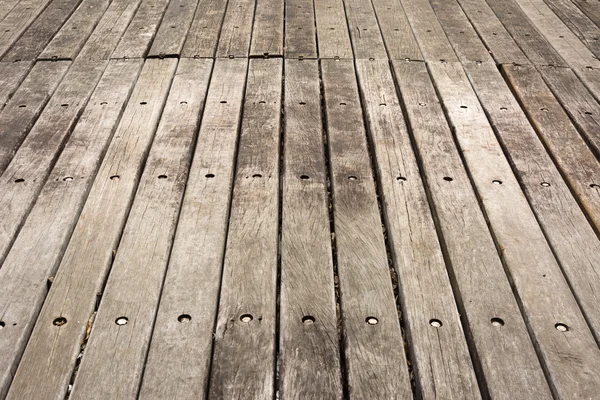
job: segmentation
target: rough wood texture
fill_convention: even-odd
[[[213,339],[226,237],[237,140],[241,116],[244,89],[246,78],[247,60],[216,60],[213,73],[182,207],[156,321],[140,395],[143,399],[167,398],[194,399],[207,397]],[[191,319],[185,323],[179,323],[178,316],[188,315]]]
[[[147,160],[119,245],[119,249],[112,266],[110,276],[103,291],[102,301],[95,318],[91,335],[75,380],[70,399],[102,399],[135,398],[138,392],[166,268],[191,160],[191,156],[212,66],[212,60],[184,59],[179,63],[158,129]],[[120,326],[118,318],[124,318]],[[180,319],[183,324],[190,322]]]
[[[451,279],[456,285],[455,289],[467,334],[472,342],[475,367],[479,369],[480,380],[485,382],[483,392],[493,398],[503,399],[526,398],[551,398],[551,394],[516,301],[514,297],[493,240],[464,166],[425,65],[421,63],[395,62],[394,67],[395,75],[403,98],[415,143],[423,169],[449,264]]]
[[[344,0],[345,9],[354,53],[354,58],[359,59],[387,59],[387,55],[385,47],[378,24],[376,15],[371,2],[363,0]]]
[[[33,62],[12,62],[10,63],[0,62],[0,112],[4,108],[25,77],[29,72],[33,66]]]
[[[196,9],[199,1],[179,0],[173,0],[168,3],[166,11],[148,54],[149,57],[157,56],[161,57],[168,56],[179,56]],[[167,4],[164,1],[160,3],[163,7]]]
[[[353,54],[346,19],[343,0],[327,0],[315,2],[315,12],[319,53],[319,58],[332,58],[336,59],[353,58]]]
[[[223,399],[248,397],[255,399],[271,399],[274,395],[275,383],[276,315],[278,264],[279,181],[279,141],[281,122],[282,60],[250,60],[243,112],[243,117],[232,199],[217,321],[210,383],[210,398]]]
[[[572,0],[572,2],[578,6],[596,25],[600,27],[600,4],[592,0]]]
[[[391,0],[373,0],[373,4],[383,39],[388,53],[388,57],[392,60],[423,60],[422,55],[411,28],[403,8],[399,1]]]
[[[198,7],[189,30],[181,53],[181,57],[213,57],[215,52],[223,19],[227,5],[227,0],[202,0],[202,7]]]
[[[4,262],[0,272],[0,281],[5,289],[0,293],[0,307],[3,321],[9,326],[0,337],[0,345],[4,348],[13,350],[3,352],[0,359],[3,366],[1,376],[0,396],[5,396],[23,350],[47,292],[49,280],[54,275],[97,171],[141,66],[141,61],[131,62],[111,62],[88,104],[75,130],[52,171]]]
[[[600,54],[600,28],[593,23],[571,0],[544,0],[547,5],[580,40],[598,57]]]
[[[285,57],[298,59],[307,58],[317,58],[317,53],[315,18],[315,12],[312,0],[298,0],[297,1],[285,3]]]
[[[284,20],[284,0],[257,0],[256,5],[249,56],[262,56],[266,57],[277,56],[283,56]]]
[[[21,0],[6,16],[0,23],[0,57],[5,55],[9,49],[52,0]]]
[[[223,57],[234,58],[247,57],[248,55],[252,32],[252,27],[256,0],[229,0],[227,9],[221,29],[219,41],[216,53],[216,57]]]
[[[98,296],[101,292],[129,210],[134,192],[158,122],[177,62],[177,60],[147,60],[113,139],[115,144],[106,155],[87,200],[32,333],[8,394],[8,399],[64,398],[79,354],[86,335],[86,328],[91,324]],[[38,376],[35,387],[30,384],[30,376]]]
[[[285,64],[285,102],[284,153],[282,199],[280,333],[280,358],[279,367],[281,397],[299,399],[306,398],[341,399],[343,395],[340,356],[340,340],[338,335],[332,241],[329,220],[328,180],[324,150],[323,129],[318,63],[314,61],[287,60]]]

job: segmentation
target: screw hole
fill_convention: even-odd
[[[445,176],[447,177],[443,177],[443,180],[451,182],[449,181],[453,181],[453,178],[451,177]]]
[[[500,110],[506,111],[507,109],[507,107],[500,107]]]
[[[64,176],[63,181],[68,182],[73,180],[73,177],[72,177],[68,176],[70,177],[65,177]]]
[[[25,181],[24,179],[20,178],[16,179],[13,181],[16,183],[21,183]]]
[[[555,329],[556,329],[560,332],[565,332],[569,331],[569,327],[565,324],[561,323],[557,323],[556,325],[555,323]]]
[[[540,110],[544,112],[548,112],[548,109],[546,108],[541,108]]]
[[[341,106],[345,106],[348,104],[344,102],[340,102],[339,105]]]
[[[187,105],[188,104],[187,101],[181,101],[180,104],[183,105]]]
[[[541,183],[540,185],[544,187],[548,187],[552,185],[551,184],[547,182],[541,182]]]
[[[443,323],[439,320],[437,319],[431,319],[429,322],[430,325],[436,328],[438,328],[442,327]]]
[[[216,176],[213,174],[209,174],[211,173],[207,174],[204,176],[207,178],[213,178]]]
[[[110,176],[110,180],[114,180],[115,181],[120,179],[120,176],[118,175],[112,175],[114,176]]]
[[[592,115],[592,112],[587,111],[585,112],[583,113],[587,115]]]
[[[386,103],[381,103],[378,105],[382,106],[386,106]]]
[[[463,105],[461,106],[460,107],[460,108],[465,109],[469,108],[468,107]]]
[[[67,323],[67,319],[63,317],[58,317],[53,320],[53,325],[55,326],[59,326],[59,327],[64,325]]]
[[[254,178],[260,178],[263,176],[260,174],[255,174],[251,176]]]
[[[497,327],[504,326],[504,321],[500,318],[495,317],[491,319],[491,321],[492,325]]]
[[[68,107],[68,104],[64,103],[66,104],[61,104],[61,107]]]
[[[368,325],[377,325],[379,321],[378,320],[376,317],[370,316],[371,317],[367,317],[366,320],[365,320]]]
[[[5,323],[2,321],[0,321],[0,329],[3,329],[5,327]]]
[[[140,105],[147,105],[147,102],[143,101],[145,102],[140,102]]]
[[[306,102],[299,102],[299,105],[306,105]]]
[[[312,316],[308,315],[309,316],[305,316],[302,318],[302,322],[306,325],[310,325],[314,324],[315,320],[316,319]]]
[[[250,314],[244,314],[240,316],[240,321],[245,322],[243,323],[248,323],[253,320],[253,316]]]
[[[116,319],[115,322],[117,325],[122,326],[126,325],[128,322],[128,318],[126,317],[120,317]]]
[[[28,107],[24,104],[22,104],[17,107],[21,108],[24,108]]]
[[[301,174],[300,179],[304,180],[308,180],[309,178],[309,176],[307,175],[302,175]]]
[[[191,316],[187,314],[182,314],[177,318],[180,323],[182,323],[191,321]]]
[[[402,182],[406,181],[406,177],[402,176],[398,176],[397,175],[396,180]]]
[[[359,179],[355,176],[349,176],[348,179],[349,180],[353,181]]]
[[[493,180],[492,183],[497,185],[501,185],[504,183],[500,180]]]
[[[266,104],[266,101],[259,101],[259,104]]]
[[[167,175],[160,175],[159,174],[158,179],[166,179],[167,177]]]
[[[221,104],[227,104],[227,101],[220,101]]]

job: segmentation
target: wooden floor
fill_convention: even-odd
[[[466,399],[600,399],[600,1],[589,0],[0,0],[0,398],[16,399]]]

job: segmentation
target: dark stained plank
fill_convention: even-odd
[[[347,25],[343,1],[341,0],[324,0],[315,2],[314,7],[316,22],[319,56],[321,58],[326,58],[353,59],[353,52]]]
[[[219,41],[216,53],[216,57],[223,57],[234,58],[247,57],[248,55],[252,32],[252,28],[255,6],[255,0],[229,0],[226,12],[220,34]]]
[[[23,82],[16,91],[0,115],[0,174],[3,174],[16,152],[64,76],[71,63],[65,61],[52,63],[39,63],[33,67]],[[0,260],[5,252],[0,251]]]
[[[289,1],[285,2],[285,47],[284,52],[286,58],[300,59],[305,58],[317,58],[317,48],[314,5],[312,0],[298,0],[291,2]]]
[[[91,318],[94,314],[98,293],[102,292],[103,285],[114,256],[139,178],[140,173],[149,150],[177,62],[177,60],[147,60],[113,139],[111,151],[106,154],[65,253],[24,352],[9,392],[7,399],[64,398]],[[38,376],[35,387],[30,384],[30,376]]]
[[[478,193],[516,293],[526,320],[535,339],[536,348],[544,363],[553,388],[559,396],[580,398],[593,397],[600,382],[598,375],[600,360],[600,352],[558,263],[506,159],[482,108],[460,64],[452,63],[430,62],[428,66],[445,109],[474,185]]]
[[[235,153],[242,108],[243,95],[246,78],[247,60],[216,60],[192,163],[154,329],[140,394],[141,399],[171,398],[184,399],[207,398],[213,338],[227,231],[231,191],[234,171]],[[179,316],[184,320],[189,316],[189,321],[179,322]]]
[[[318,63],[311,60],[285,60],[285,112],[282,201],[280,331],[280,358],[279,362],[280,394],[282,398],[300,399],[304,398],[341,399],[343,395],[340,356],[340,343],[337,325],[335,283],[327,187],[328,178],[324,150],[322,116]]]
[[[142,2],[119,42],[111,57],[116,59],[139,58],[143,58],[146,56],[167,7],[168,0],[147,0]]]
[[[372,0],[383,39],[388,53],[388,57],[392,60],[424,60],[411,28],[406,15],[399,1],[395,0]]]
[[[5,289],[0,294],[1,319],[7,326],[0,338],[0,346],[11,351],[2,352],[0,358],[2,367],[1,376],[0,396],[5,396],[23,350],[47,292],[49,279],[54,275],[95,176],[142,63],[137,62],[111,62],[91,99],[63,151],[14,243],[0,270],[0,281]],[[36,268],[26,268],[32,265]]]
[[[394,294],[391,275],[377,197],[376,186],[367,146],[367,140],[353,62],[349,60],[323,60],[322,65],[332,186],[333,213],[343,332],[344,354],[349,392],[358,398],[412,398],[408,367]],[[376,125],[370,127],[376,136],[381,128]]]
[[[593,23],[571,0],[544,0],[547,5],[580,40],[589,48],[596,57],[600,56],[600,28]]]
[[[33,66],[33,62],[0,62],[0,112],[5,107],[9,100],[22,82]]]
[[[0,23],[0,57],[4,56],[9,49],[52,0],[21,0],[6,16]]]
[[[164,277],[173,240],[199,122],[212,66],[212,60],[184,59],[179,63],[165,107],[129,214],[93,326],[70,398],[79,399],[135,398],[138,392]],[[187,323],[186,319],[180,319],[179,323]]]
[[[14,44],[8,53],[3,57],[2,61],[21,61],[19,60],[31,61],[35,60],[56,33],[75,10],[82,0],[54,0],[44,10],[39,16],[27,29]]]
[[[214,57],[215,52],[223,19],[227,5],[227,0],[202,0],[201,5],[197,9],[191,24],[181,53],[181,57]]]
[[[387,61],[359,60],[357,64],[358,80],[361,91],[370,136],[373,146],[373,157],[380,184],[384,215],[393,263],[398,277],[399,301],[406,326],[407,340],[412,349],[411,358],[414,367],[418,397],[429,398],[435,397],[448,398],[459,396],[472,399],[481,398],[439,241],[406,126],[402,118],[402,110]],[[353,196],[349,196],[347,202],[352,203]]]
[[[141,0],[113,0],[78,55],[77,60],[95,61],[100,60],[109,60],[123,34],[126,30],[140,4]]]
[[[221,399],[243,398],[262,399],[273,399],[275,392],[275,354],[276,346],[277,304],[279,193],[279,139],[280,135],[283,64],[281,59],[251,59],[249,66],[237,160],[221,286],[210,381],[210,398]],[[222,159],[221,164],[230,160]]]
[[[44,60],[61,59],[68,59],[73,60],[81,49],[102,17],[104,13],[111,3],[111,0],[83,0],[77,9],[60,29],[38,56],[38,59]]]
[[[354,59],[387,59],[387,54],[381,33],[371,1],[361,0],[344,0],[345,9],[354,53]]]
[[[249,56],[283,56],[284,34],[284,0],[257,0],[256,5]]]
[[[480,380],[485,382],[485,392],[492,398],[551,398],[551,394],[522,316],[499,257],[493,240],[464,166],[455,145],[452,134],[425,65],[421,63],[394,62],[394,69],[426,180],[448,258],[451,278],[456,282],[455,291],[467,332],[475,347],[473,352],[475,366],[480,369]]]
[[[171,0],[168,5],[161,23],[148,54],[149,57],[179,56],[181,52],[187,34],[191,24],[197,7],[199,3],[197,0]],[[164,7],[166,3],[162,0],[160,5]],[[204,11],[201,4],[200,11]]]

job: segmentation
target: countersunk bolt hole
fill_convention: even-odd
[[[188,314],[182,314],[177,317],[179,318],[177,318],[180,323],[182,323],[191,321],[191,316]]]
[[[551,184],[547,182],[541,182],[541,183],[540,185],[544,187],[548,187],[552,185]]]
[[[13,181],[16,183],[21,183],[25,181],[24,179],[20,178],[16,179]]]
[[[315,320],[316,319],[312,316],[308,315],[302,318],[302,322],[306,325],[310,325],[314,324]]]
[[[126,325],[128,322],[128,318],[123,316],[116,319],[115,322],[117,325],[122,326]]]
[[[160,175],[159,174],[158,179],[167,179],[167,175],[162,174],[164,175]]]
[[[447,177],[443,177],[443,180],[448,181],[448,182],[453,181],[453,178],[451,177],[445,176]]]
[[[368,325],[377,325],[379,321],[378,320],[376,317],[370,316],[366,318],[365,321]]]
[[[253,316],[250,314],[244,314],[240,316],[240,321],[245,322],[243,323],[248,323],[253,320]]]
[[[557,323],[556,325],[555,323],[555,329],[559,331],[560,332],[565,332],[569,331],[569,327],[565,324],[561,323]]]
[[[491,321],[492,325],[498,327],[504,326],[504,320],[500,318],[495,317],[491,319]]]
[[[110,176],[110,180],[116,181],[120,179],[120,176],[118,175],[112,175],[114,176]]]
[[[350,176],[349,175],[348,180],[353,181],[359,179],[355,176]]]
[[[208,178],[214,178],[215,176],[214,174],[208,173],[210,174],[206,174],[205,177]]]
[[[443,323],[440,320],[436,319],[431,319],[429,322],[429,324],[433,327],[438,328],[442,327]]]
[[[500,180],[493,180],[492,183],[497,185],[501,185],[504,183]]]
[[[64,325],[67,323],[67,319],[63,317],[57,317],[59,318],[55,318],[52,323],[53,323],[54,326],[58,326],[59,327]]]
[[[302,175],[301,174],[300,179],[304,180],[308,180],[310,177],[307,175]]]

